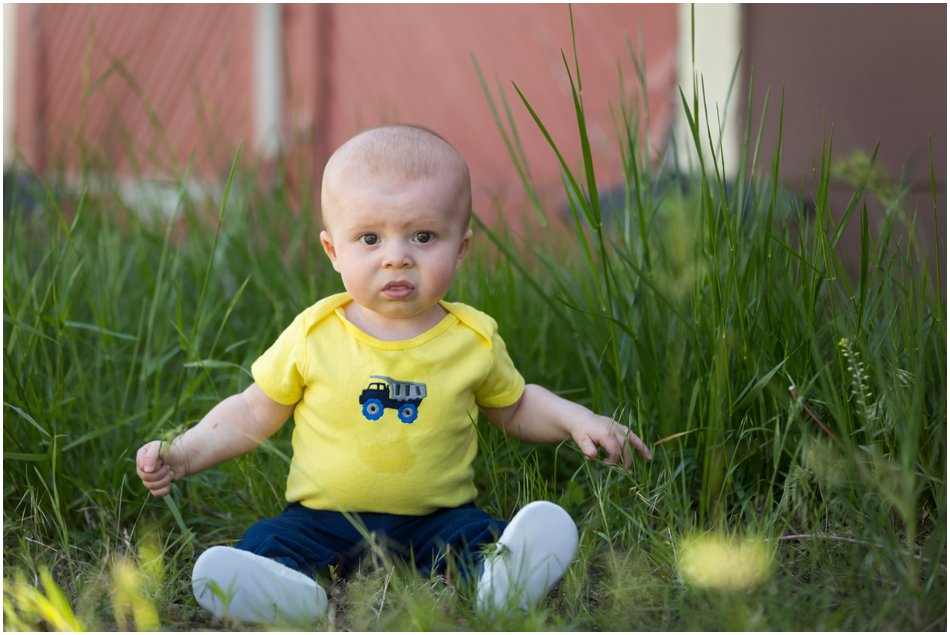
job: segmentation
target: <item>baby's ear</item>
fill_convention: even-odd
[[[461,265],[470,248],[473,232],[470,226],[468,227],[465,232],[461,241],[457,258],[456,269],[458,269]]]
[[[324,229],[320,234],[321,244],[326,254],[331,261],[334,269],[338,271],[337,264],[337,260],[335,248],[331,235]]]

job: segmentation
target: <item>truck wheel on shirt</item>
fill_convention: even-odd
[[[363,403],[362,412],[365,418],[372,421],[376,421],[382,417],[384,412],[384,407],[382,403],[379,399],[372,398]]]
[[[401,421],[406,424],[410,424],[414,422],[418,415],[417,407],[412,404],[402,404],[398,410],[398,416]]]

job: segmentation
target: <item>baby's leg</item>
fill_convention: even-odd
[[[433,572],[445,574],[451,560],[463,579],[475,579],[480,572],[481,549],[496,542],[508,523],[494,519],[485,512],[471,505],[458,508],[444,509],[422,517],[393,517],[399,520],[386,529],[389,537],[411,549],[417,571],[423,575]]]
[[[204,552],[195,564],[193,576],[193,589],[200,605],[215,615],[248,622],[269,624],[288,623],[301,626],[313,626],[326,611],[327,599],[324,589],[314,580],[314,576],[340,561],[360,536],[340,514],[310,510],[299,505],[289,505],[280,516],[260,521],[251,526],[235,547],[214,547]]]
[[[417,569],[423,574],[433,571],[443,574],[450,560],[454,561],[463,579],[477,579],[477,601],[479,610],[491,615],[507,613],[512,609],[525,611],[548,593],[561,578],[572,561],[578,544],[578,535],[575,523],[562,508],[550,502],[537,501],[527,505],[508,523],[496,520],[473,506],[442,510],[422,517],[398,517],[386,530],[390,538],[411,548]],[[482,556],[483,547],[494,545],[486,558]]]
[[[338,565],[361,539],[361,535],[343,515],[336,512],[313,510],[296,503],[287,506],[279,516],[261,520],[251,526],[236,544],[235,548],[251,552],[276,561],[293,569],[309,575],[324,573],[332,566]]]

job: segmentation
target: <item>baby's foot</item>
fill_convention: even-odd
[[[535,501],[522,508],[511,521],[496,544],[495,551],[487,557],[477,588],[477,606],[480,611],[493,616],[516,607],[525,612],[548,593],[561,578],[572,561],[577,549],[578,535],[576,526],[566,511],[551,502]]]
[[[327,610],[327,596],[324,590],[310,577],[273,560],[250,552],[229,547],[216,546],[205,551],[195,563],[192,582],[195,596],[200,605],[217,617],[259,624],[282,624],[312,627]]]

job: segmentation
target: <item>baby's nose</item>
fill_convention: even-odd
[[[387,249],[383,256],[383,266],[387,268],[402,268],[412,266],[412,259],[408,251],[404,246],[399,245],[395,245]]]

